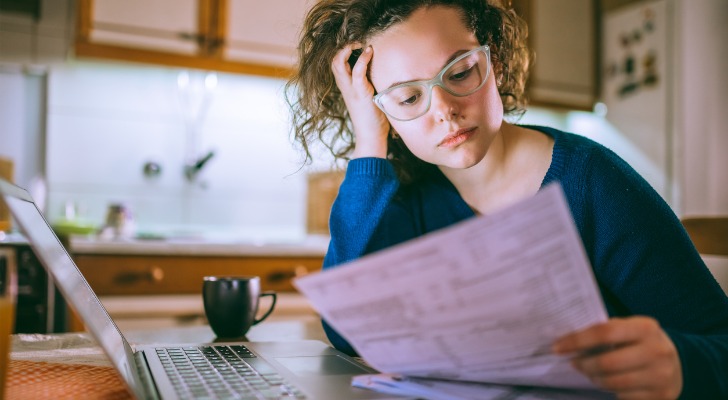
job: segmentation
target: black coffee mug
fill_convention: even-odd
[[[218,276],[205,276],[202,290],[205,313],[209,324],[218,338],[236,338],[244,336],[250,327],[263,321],[271,314],[274,309],[277,298],[276,293],[271,291],[261,292],[260,285],[260,278],[256,276],[242,276],[238,277]],[[256,319],[260,297],[272,296],[272,303],[268,311],[259,318]]]

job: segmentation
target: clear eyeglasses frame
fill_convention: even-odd
[[[453,96],[462,97],[472,94],[483,87],[490,73],[490,53],[488,45],[483,45],[459,56],[449,63],[432,79],[407,82],[391,87],[374,96],[373,100],[377,107],[392,119],[400,121],[408,121],[416,119],[428,112],[431,104],[433,86],[439,86]]]

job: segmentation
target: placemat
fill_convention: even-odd
[[[52,363],[16,360],[10,360],[6,390],[6,399],[11,400],[42,399],[80,399],[117,400],[133,398],[120,378],[112,367]]]

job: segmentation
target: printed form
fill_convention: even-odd
[[[570,366],[567,358],[552,354],[550,348],[555,339],[567,333],[606,320],[607,316],[590,266],[560,186],[553,183],[530,198],[491,215],[477,217],[332,269],[298,278],[294,283],[326,321],[349,341],[363,359],[380,372],[407,376],[487,383],[585,389],[595,387],[590,381]]]

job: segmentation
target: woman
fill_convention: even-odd
[[[337,159],[348,160],[347,174],[332,209],[330,223],[331,241],[324,263],[325,269],[480,214],[487,214],[532,195],[549,182],[561,183],[611,317],[607,322],[564,336],[553,345],[554,352],[573,357],[573,365],[599,386],[616,393],[619,398],[728,398],[728,299],[708,271],[670,207],[633,169],[609,150],[585,138],[545,127],[515,125],[504,121],[504,116],[521,113],[528,60],[525,25],[513,12],[482,0],[322,0],[308,13],[300,45],[300,68],[289,83],[288,100],[294,111],[295,136],[311,159],[310,145],[323,142]],[[342,351],[355,352],[346,341],[325,324],[331,342]]]

